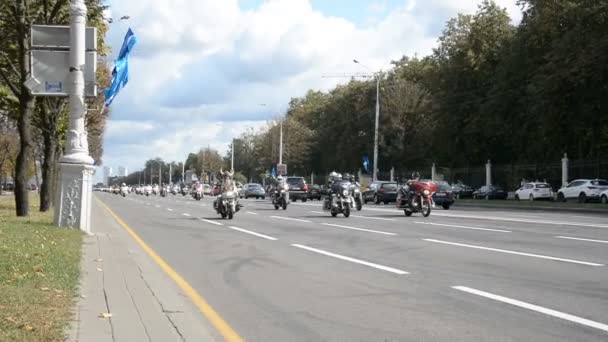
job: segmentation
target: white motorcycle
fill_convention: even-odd
[[[120,194],[125,198],[129,191],[129,188],[126,186],[121,186],[120,189]]]

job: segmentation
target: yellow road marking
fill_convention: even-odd
[[[182,290],[198,308],[201,312],[212,324],[224,338],[227,342],[240,342],[244,341],[228,324],[208,303],[186,280],[174,270],[150,247],[117,215],[104,203],[97,198],[96,199],[107,211],[131,236],[165,272]]]

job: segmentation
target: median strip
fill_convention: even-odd
[[[452,288],[461,291],[494,300],[526,309],[538,312],[547,315],[565,320],[582,325],[608,332],[608,325],[587,319],[562,312],[540,306],[525,302],[490,293],[463,286],[452,286]]]
[[[345,256],[318,249],[303,245],[297,244],[291,244],[291,246],[299,248],[320,254],[351,262],[363,265],[382,270],[396,274],[401,275],[410,274],[408,272],[390,267],[377,264]]]
[[[424,241],[437,243],[456,246],[478,249],[497,252],[537,258],[558,261],[564,262],[584,265],[589,266],[606,266],[603,264],[595,263],[570,259],[549,256],[527,253],[515,251],[493,248],[474,245],[465,244],[432,239],[421,239]]]

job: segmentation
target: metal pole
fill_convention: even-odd
[[[279,150],[280,148],[279,155],[279,164],[284,164],[282,163],[283,145],[283,121],[281,118],[280,127],[280,143]]]
[[[169,184],[172,184],[172,161],[169,165]]]
[[[231,172],[234,173],[234,138],[233,138],[231,150]]]
[[[182,163],[182,183],[184,183],[185,171],[185,163],[186,162]]]
[[[379,129],[379,124],[380,104],[379,99],[380,95],[380,91],[379,87],[382,74],[378,72],[377,77],[377,88],[376,101],[375,124],[374,142],[373,171],[373,181],[377,181],[378,157],[378,145],[379,139],[378,135]]]
[[[162,181],[162,163],[161,165],[160,161],[158,162],[159,166],[159,186],[161,185]]]
[[[91,209],[93,176],[95,172],[94,161],[89,154],[87,135],[85,127],[85,117],[86,113],[85,98],[84,66],[86,58],[85,45],[87,10],[84,0],[70,0],[70,46],[68,75],[69,83],[69,127],[67,133],[65,154],[60,160],[60,168],[59,187],[56,192],[54,223],[58,226],[65,227],[76,227],[87,233],[91,234],[90,215]]]

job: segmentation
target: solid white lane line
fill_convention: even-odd
[[[167,210],[172,212],[173,210],[174,209],[168,208],[167,209]]]
[[[311,223],[313,222],[309,220],[298,219],[286,217],[280,216],[270,216],[271,218],[287,220],[300,222]]]
[[[351,215],[351,217],[360,218],[371,219],[387,221],[395,221],[395,219],[389,218],[373,217],[367,216]]]
[[[245,233],[252,235],[269,240],[275,241],[279,239],[270,236],[258,233],[240,228],[234,226],[230,226],[229,229],[231,229]]]
[[[593,328],[608,332],[608,325],[587,319],[569,314],[543,307],[529,303],[486,292],[463,286],[452,286],[452,288],[461,291],[498,301],[541,313],[547,315],[565,320]]]
[[[160,205],[155,205],[156,208],[160,208]]]
[[[357,259],[337,254],[318,249],[298,244],[291,244],[292,246],[303,249],[320,254],[351,262],[364,265],[382,270],[400,275],[409,274],[409,272],[377,264]]]
[[[186,213],[182,213],[183,216],[189,216],[187,217],[192,216],[190,214]]]
[[[594,242],[603,243],[608,243],[608,241],[606,240],[598,240],[594,239],[580,238],[564,236],[555,236],[555,238],[566,239],[582,241]]]
[[[318,211],[309,211],[312,213],[321,214],[326,214],[324,212]]]
[[[457,246],[491,251],[524,256],[532,257],[551,260],[578,264],[590,266],[604,266],[604,264],[595,263],[563,258],[541,255],[508,250],[486,247],[445,241],[433,239],[422,239],[425,241],[438,243]]]
[[[434,211],[433,214],[434,216],[454,218],[467,219],[474,219],[494,221],[505,221],[510,222],[529,223],[540,224],[559,225],[576,226],[585,227],[600,228],[604,228],[608,229],[608,225],[602,224],[577,223],[573,222],[557,221],[551,221],[528,219],[522,219],[505,217],[489,216],[465,215],[450,214]],[[396,210],[376,208],[370,208],[366,207],[366,210],[386,212],[396,213]]]
[[[223,226],[223,224],[222,223],[211,220],[200,218],[199,219],[199,220],[204,222],[216,225]]]
[[[253,212],[249,211],[245,212],[248,214],[254,215],[258,215],[260,214]]]
[[[359,228],[341,225],[325,223],[322,223],[322,225],[347,229],[359,231],[374,233],[386,235],[393,235],[391,236],[397,235],[396,233],[392,233],[388,232],[373,230],[369,229]]]
[[[511,231],[507,230],[497,229],[483,228],[479,227],[463,226],[458,225],[442,224],[438,223],[422,222],[414,222],[417,224],[429,225],[446,227],[450,227],[464,229],[476,230],[487,231],[496,232],[511,233]]]

